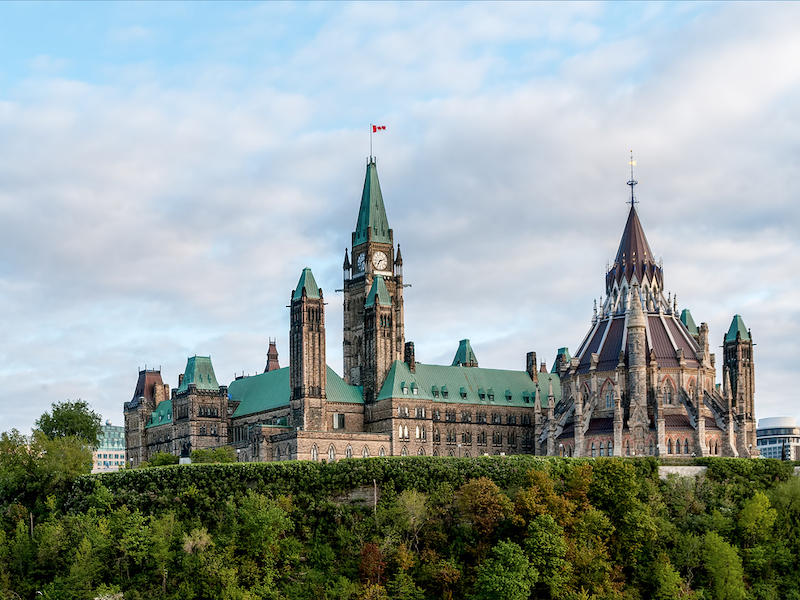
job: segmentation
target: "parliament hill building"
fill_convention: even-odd
[[[124,404],[126,446],[132,467],[161,452],[187,455],[192,450],[232,445],[241,461],[318,460],[398,455],[463,456],[524,454],[578,456],[756,456],[753,340],[740,315],[735,315],[722,343],[721,384],[717,384],[715,355],[710,352],[710,334],[705,322],[698,327],[688,309],[679,312],[676,297],[664,289],[663,265],[654,258],[636,210],[631,179],[631,205],[616,257],[605,273],[605,297],[595,309],[589,330],[573,356],[566,347],[558,350],[551,370],[528,351],[525,371],[481,368],[468,340],[460,340],[451,365],[433,365],[416,362],[414,344],[404,338],[403,259],[389,224],[374,159],[369,159],[356,225],[343,264],[343,378],[326,364],[325,296],[307,267],[289,294],[289,365],[281,368],[275,342],[271,340],[264,372],[219,385],[209,357],[191,356],[176,389],[163,382],[159,370],[140,370],[132,400]]]

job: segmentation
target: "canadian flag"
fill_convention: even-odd
[[[379,130],[385,130],[386,128],[386,126],[380,126],[374,125],[372,126],[373,130],[373,133],[377,132]]]

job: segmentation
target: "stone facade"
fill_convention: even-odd
[[[157,451],[175,452],[231,444],[242,461],[319,460],[388,455],[468,456],[523,453],[541,455],[598,456],[645,455],[649,454],[755,456],[753,339],[737,314],[723,342],[723,383],[717,386],[714,354],[710,353],[708,325],[696,326],[688,309],[678,314],[677,298],[664,290],[663,266],[654,260],[631,195],[631,207],[615,262],[605,272],[605,299],[596,304],[590,328],[574,357],[566,347],[558,351],[551,372],[529,351],[524,371],[482,369],[468,340],[461,341],[450,366],[429,365],[416,362],[414,343],[405,341],[402,256],[388,221],[374,161],[369,159],[356,226],[344,258],[343,377],[326,365],[325,301],[310,269],[304,269],[290,299],[289,367],[280,368],[275,343],[271,340],[264,374],[237,378],[227,386],[218,386],[208,357],[191,357],[178,388],[170,393],[157,372],[141,372],[134,399],[125,405],[127,445],[137,464]]]

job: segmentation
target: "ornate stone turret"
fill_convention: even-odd
[[[324,431],[326,426],[326,395],[327,375],[325,342],[326,344],[323,292],[317,285],[310,268],[305,268],[291,297],[290,308],[291,312],[290,341],[290,391],[291,425],[301,430]]]
[[[362,375],[362,381],[365,402],[371,402],[375,400],[385,380],[387,374],[396,357],[393,344],[393,337],[394,329],[393,318],[394,312],[391,298],[382,275],[376,275],[364,306],[364,346],[365,357]]]
[[[350,385],[368,385],[362,376],[367,358],[365,351],[365,301],[377,276],[383,278],[383,285],[391,301],[391,329],[389,339],[391,343],[391,360],[402,360],[404,351],[404,318],[402,268],[402,258],[398,248],[395,254],[392,230],[389,226],[377,172],[376,162],[371,158],[368,163],[358,216],[355,230],[352,234],[352,246],[350,258],[345,253],[344,270],[344,288],[343,348],[344,378]]]
[[[733,412],[738,426],[736,444],[740,456],[749,456],[758,454],[756,442],[754,400],[755,385],[754,380],[753,343],[751,333],[746,327],[740,315],[735,315],[728,331],[723,340],[723,352],[724,356],[723,375],[729,386]]]
[[[629,429],[632,431],[636,455],[641,455],[645,454],[645,438],[649,430],[649,421],[647,411],[646,350],[646,322],[639,295],[639,289],[638,280],[634,276],[628,312],[627,335],[627,348],[628,390],[630,406]]]

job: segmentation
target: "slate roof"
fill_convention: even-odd
[[[157,384],[163,386],[163,383],[160,370],[146,370],[139,370],[139,375],[132,400],[135,401],[139,399],[137,398],[143,397],[150,401],[154,401],[154,386]]]
[[[669,415],[665,415],[665,430],[686,429],[693,429],[688,415],[684,414],[673,414]]]
[[[402,361],[395,361],[389,371],[377,399],[400,398],[431,400],[435,402],[469,404],[483,404],[489,407],[498,406],[532,407],[538,395],[542,407],[548,407],[549,381],[553,382],[554,403],[558,403],[561,397],[561,388],[558,374],[538,373],[538,383],[534,383],[525,371],[498,370],[475,367],[430,365],[416,362],[414,374],[410,371],[408,364]]]
[[[233,416],[234,418],[262,412],[288,406],[290,398],[290,388],[289,367],[286,367],[249,377],[244,377],[231,382],[228,388],[229,399],[240,402]],[[363,393],[361,387],[348,385],[335,371],[328,366],[326,392],[328,402],[363,404]]]
[[[639,219],[635,207],[631,206],[628,218],[618,250],[614,264],[607,274],[606,279],[606,293],[610,294],[613,288],[614,282],[620,285],[623,279],[630,282],[633,274],[635,273],[640,283],[645,279],[651,280],[656,279],[659,283],[659,287],[663,287],[663,277],[661,269],[655,261]]]
[[[188,358],[184,375],[180,386],[176,392],[181,393],[187,391],[190,384],[195,384],[198,390],[210,390],[217,391],[220,387],[216,379],[210,357],[206,356],[195,356]]]
[[[594,418],[590,420],[590,424],[586,434],[613,433],[613,418]]]
[[[699,346],[681,321],[670,314],[647,313],[646,344],[646,364],[651,363],[650,350],[655,350],[657,364],[662,367],[678,367],[679,363],[675,353],[678,348],[682,349],[688,367],[697,367],[699,363],[697,357]],[[597,353],[599,357],[597,372],[613,371],[618,364],[620,351],[624,349],[627,364],[627,349],[623,344],[626,338],[626,323],[625,314],[609,316],[600,320],[594,325],[576,354],[580,358],[578,374],[589,373],[592,353]]]
[[[312,272],[310,268],[304,268],[294,292],[293,296],[293,300],[297,300],[301,298],[303,289],[305,288],[307,298],[320,298],[320,290],[315,280]]]
[[[750,340],[750,335],[740,315],[736,314],[733,318],[731,325],[726,335],[725,340],[727,342],[731,342],[736,341],[737,333],[741,335],[741,340]]]
[[[372,230],[371,237],[373,242],[390,243],[389,226],[381,191],[375,162],[371,160],[368,164],[359,212],[354,237],[353,246],[366,242],[368,238],[368,230]]]

